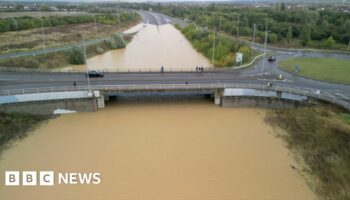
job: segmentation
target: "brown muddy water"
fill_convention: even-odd
[[[137,29],[141,26],[142,27],[127,46],[127,48],[109,51],[101,55],[95,56],[87,60],[88,68],[89,70],[110,71],[159,71],[163,65],[165,71],[195,70],[196,66],[211,67],[210,62],[201,54],[196,51],[188,40],[172,25],[168,24],[156,27],[158,26],[149,24],[145,25],[140,24],[134,27],[129,30]],[[86,65],[79,65],[66,68],[75,71],[82,71],[86,70]]]
[[[0,162],[1,180],[4,180],[4,170],[48,170],[58,172],[101,172],[102,183],[98,185],[70,185],[11,187],[0,184],[0,199],[292,199],[316,199],[301,176],[290,165],[298,166],[280,138],[278,138],[271,127],[263,121],[267,110],[242,108],[229,109],[215,106],[212,101],[201,99],[181,103],[164,101],[158,102],[135,100],[131,101],[123,100],[107,104],[106,109],[91,113],[67,114],[51,120],[34,131],[31,135],[4,152]]]

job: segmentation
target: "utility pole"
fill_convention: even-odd
[[[94,23],[95,33],[95,37],[97,41],[97,30],[96,21],[96,17],[94,14]]]
[[[46,50],[46,44],[45,35],[43,23],[42,15],[40,13],[41,17],[41,23],[42,27],[41,25],[42,33],[42,34],[44,45],[44,51],[45,57],[47,53]]]
[[[256,25],[254,22],[253,27],[253,36],[252,41],[252,45],[251,49],[252,47],[251,53],[251,57],[252,57],[254,49],[255,41],[256,29]]]
[[[267,27],[268,23],[266,22],[265,34],[264,49],[264,55],[262,67],[261,72],[262,75],[264,75],[264,71],[266,56],[267,41],[268,36],[268,32]]]
[[[118,13],[118,22],[119,28],[119,32],[121,32],[121,24],[120,17],[120,13]]]
[[[350,51],[350,39],[349,41],[347,50]]]
[[[240,20],[240,16],[238,16],[237,27],[237,36],[236,36],[238,40],[239,36],[239,28]]]
[[[214,26],[214,30],[213,45],[212,60],[212,65],[214,70],[215,65],[214,62],[215,62],[214,58],[215,54],[215,33],[216,35],[215,31],[216,31]]]
[[[86,72],[88,84],[88,88],[90,92],[91,90],[90,80],[89,77],[89,73],[87,61],[86,50],[85,39],[84,35],[85,37],[85,33],[84,32],[82,36],[83,38],[84,55],[84,58],[86,66]]]

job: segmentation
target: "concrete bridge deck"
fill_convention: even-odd
[[[206,94],[211,94],[214,96],[216,104],[220,104],[223,97],[246,97],[282,99],[294,101],[305,102],[312,100],[321,101],[331,103],[350,111],[350,103],[346,101],[339,99],[334,96],[325,94],[313,89],[292,87],[273,86],[269,86],[261,84],[225,83],[214,83],[212,84],[149,84],[145,85],[141,84],[133,85],[91,85],[90,87],[86,85],[77,87],[72,86],[62,87],[32,88],[9,90],[0,90],[0,104],[13,104],[23,102],[48,101],[68,99],[91,98],[95,98],[97,102],[98,107],[104,107],[104,98],[108,98],[108,96],[116,96],[128,93],[173,93],[180,92],[190,94],[195,94],[199,93]]]

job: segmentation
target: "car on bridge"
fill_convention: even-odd
[[[89,71],[85,74],[86,78],[87,76],[92,77],[104,77],[104,74],[96,71]]]

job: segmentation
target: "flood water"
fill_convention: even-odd
[[[201,54],[194,50],[189,41],[172,25],[168,24],[160,26],[151,25],[151,24],[144,25],[140,24],[130,30],[137,29],[142,26],[141,30],[136,34],[126,48],[109,51],[103,54],[89,58],[87,62],[89,70],[114,71],[159,71],[163,65],[165,71],[195,70],[197,66],[210,67],[211,65],[209,61]],[[85,65],[73,66],[73,69],[82,71],[86,70]]]
[[[48,170],[57,172],[101,172],[102,183],[98,185],[60,185],[41,187],[5,187],[0,184],[0,199],[168,199],[314,199],[313,193],[309,189],[300,175],[289,166],[298,166],[289,153],[281,139],[277,138],[272,128],[263,121],[267,110],[259,109],[231,109],[221,108],[206,100],[199,99],[194,101],[176,102],[165,102],[122,101],[107,104],[106,109],[91,113],[83,113],[63,115],[44,124],[29,136],[4,153],[0,162],[0,171],[9,170]],[[4,173],[0,173],[0,179],[4,180]]]

